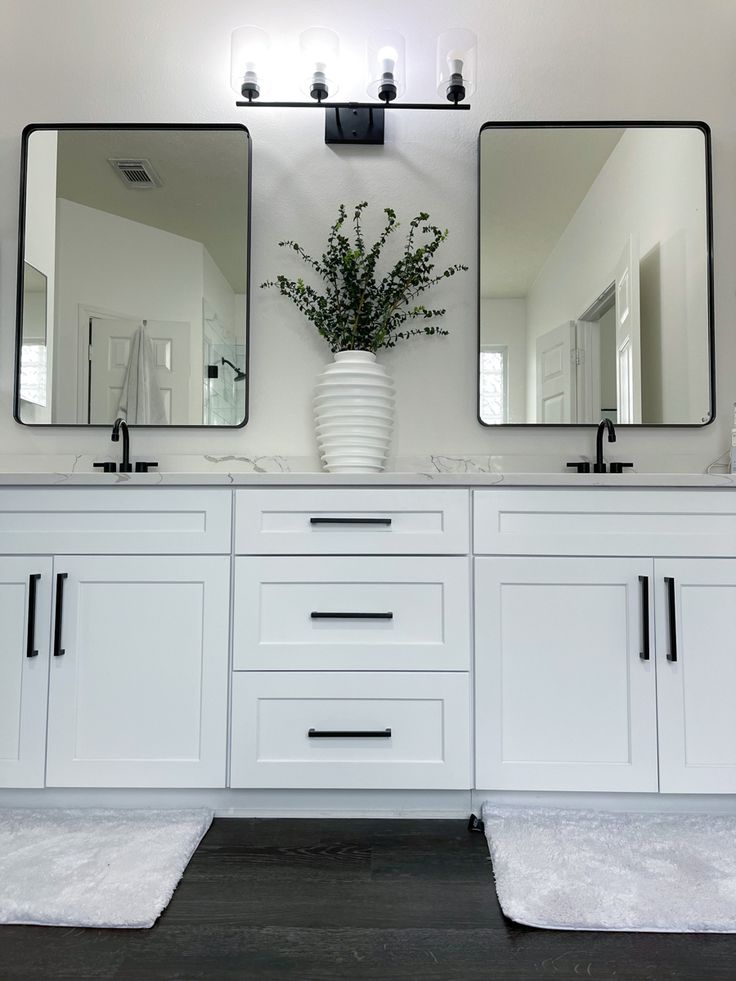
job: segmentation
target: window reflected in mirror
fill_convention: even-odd
[[[481,129],[479,217],[480,256],[479,349],[479,419],[486,425],[523,424],[595,424],[605,415],[618,424],[703,425],[713,418],[710,190],[708,130],[701,124],[488,124]]]
[[[240,427],[247,420],[247,342],[250,155],[249,135],[243,126],[90,126],[28,127],[24,135],[23,246],[19,300],[19,374],[16,384],[16,418],[23,423],[109,426],[119,415],[131,425]]]

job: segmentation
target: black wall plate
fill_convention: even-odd
[[[325,144],[351,144],[384,145],[384,107],[358,108],[345,108],[325,107]]]

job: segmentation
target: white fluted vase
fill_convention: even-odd
[[[322,462],[326,471],[336,473],[377,473],[383,471],[390,447],[394,423],[395,391],[390,377],[385,367],[377,362],[375,354],[365,351],[350,351],[338,352],[318,378],[314,399],[314,416],[317,441]]]

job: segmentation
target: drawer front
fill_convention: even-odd
[[[469,496],[466,490],[419,490],[364,489],[236,490],[236,552],[242,554],[337,554],[466,554],[469,550]]]
[[[0,492],[0,553],[11,554],[45,553],[70,554],[176,554],[229,553],[231,534],[231,493],[226,490],[139,488],[121,486],[107,489],[99,488],[5,491]]]
[[[499,489],[474,491],[474,552],[481,554],[514,554],[666,556],[736,556],[736,492],[732,489],[677,490],[660,488],[642,489],[624,488],[612,490],[592,487],[584,489],[550,488],[529,490]]]
[[[469,559],[465,557],[327,557],[240,557],[236,559],[234,630],[234,668],[242,670],[468,670],[470,662],[470,620]]]
[[[467,789],[471,787],[469,682],[467,674],[296,672],[286,673],[238,672],[233,675],[231,786],[257,788],[424,789]]]

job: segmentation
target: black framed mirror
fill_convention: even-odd
[[[602,122],[485,123],[479,137],[478,420],[484,425],[594,425],[607,416],[618,425],[703,427],[715,418],[711,147],[709,126],[701,122]]]
[[[22,140],[14,418],[21,424],[39,426],[109,426],[119,416],[133,426],[242,428],[248,419],[251,142],[247,128],[238,124],[42,124],[25,127]]]

